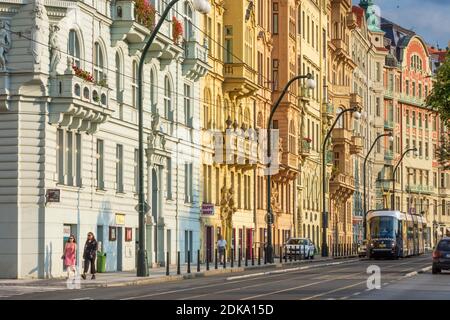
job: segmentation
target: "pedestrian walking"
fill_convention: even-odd
[[[95,262],[98,248],[98,244],[92,232],[88,232],[87,239],[84,248],[83,258],[84,260],[84,271],[82,275],[82,279],[86,279],[86,273],[87,273],[89,269],[89,264],[90,266],[90,271],[92,275],[91,280],[95,279],[96,268],[95,267]]]
[[[74,235],[70,235],[70,236],[66,243],[64,248],[64,252],[62,258],[67,269],[67,278],[69,279],[71,275],[71,271],[75,277],[76,272],[76,252],[77,248],[76,241]]]
[[[224,239],[223,239],[222,235],[219,235],[218,237],[217,246],[219,254],[219,259],[221,264],[225,262],[223,260],[227,244],[226,240]]]

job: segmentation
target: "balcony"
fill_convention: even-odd
[[[299,95],[302,102],[306,102],[306,103],[310,101],[311,99],[311,90],[302,85],[301,84],[298,88]]]
[[[384,155],[384,159],[387,161],[391,161],[394,160],[394,152],[391,150],[386,150]]]
[[[256,77],[257,73],[246,64],[242,63],[235,63],[231,64],[225,64],[224,73],[225,78],[223,87],[226,93],[227,91],[231,99],[248,97],[254,94],[258,89],[257,81]]]
[[[111,26],[111,39],[114,47],[116,42],[122,40],[127,42],[130,44],[140,44],[142,48],[145,45],[144,40],[150,33],[153,23],[143,20],[136,11],[136,5],[134,0],[117,0],[113,6],[113,22]]]
[[[420,98],[405,94],[401,94],[399,97],[399,102],[400,102],[416,106],[420,107],[424,105],[424,100]]]
[[[385,98],[390,99],[394,99],[394,92],[391,90],[385,90],[385,95],[384,93]]]
[[[82,131],[89,133],[95,133],[98,129],[98,125],[105,122],[113,112],[109,107],[109,88],[83,79],[75,75],[73,69],[68,69],[65,74],[56,76],[50,79],[50,94],[51,100],[49,106],[49,123],[70,129]]]
[[[332,198],[339,199],[339,202],[350,198],[354,192],[355,189],[354,184],[354,177],[339,172],[335,172],[332,176],[329,183],[330,187],[330,193]]]
[[[201,77],[205,75],[207,71],[212,68],[208,65],[208,48],[200,44],[194,40],[189,40],[184,43],[184,48],[183,75],[191,80],[196,81]]]
[[[331,120],[334,116],[334,108],[332,104],[330,103],[323,103],[322,106],[322,113],[324,118],[325,116],[327,120]]]
[[[355,93],[351,93],[350,98],[351,96],[350,103],[352,108],[358,108],[358,110],[361,110],[362,108],[362,97],[359,95]]]
[[[309,140],[304,140],[304,139],[300,141],[300,152],[301,156],[305,158],[311,155],[311,141]]]
[[[394,122],[391,120],[385,120],[384,125],[384,129],[388,131],[393,131],[394,129]]]
[[[406,191],[411,193],[426,194],[433,194],[434,190],[435,189],[431,186],[423,185],[409,185],[406,187]]]
[[[352,144],[350,147],[350,153],[353,154],[358,154],[362,152],[363,148],[363,139],[361,136],[357,135],[358,136],[352,136]]]
[[[352,136],[352,132],[346,129],[340,128],[336,128],[338,129],[334,129],[332,133],[332,142],[334,145],[338,145],[345,144],[345,143],[352,144],[353,143]]]

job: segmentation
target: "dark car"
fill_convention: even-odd
[[[432,273],[435,274],[439,273],[443,270],[450,270],[450,238],[444,238],[442,239],[441,239],[433,252],[433,254]]]

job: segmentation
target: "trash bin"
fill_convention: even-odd
[[[97,255],[97,271],[98,273],[102,273],[106,272],[106,253],[100,252],[98,252]]]

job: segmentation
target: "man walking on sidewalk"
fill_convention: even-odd
[[[222,235],[219,235],[218,237],[217,246],[219,254],[219,259],[221,264],[226,263],[224,260],[224,256],[227,244],[226,240],[224,239],[223,239]]]

